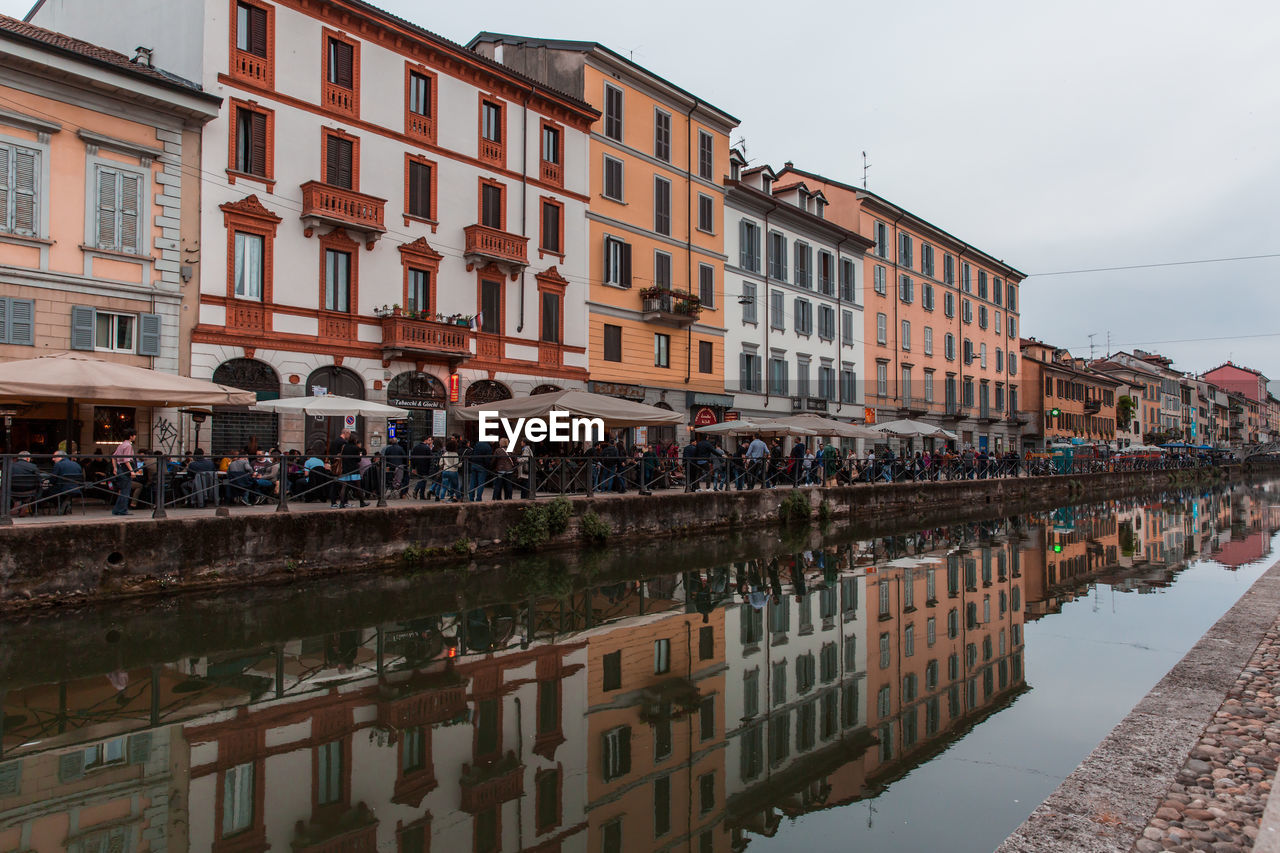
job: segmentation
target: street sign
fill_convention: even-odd
[[[356,415],[346,415],[344,418],[344,429],[355,429],[357,420]]]
[[[388,422],[387,427],[388,442],[395,441],[397,427],[395,422]]]
[[[694,420],[694,426],[707,426],[712,425],[718,422],[715,412],[711,408],[703,407],[697,411]]]

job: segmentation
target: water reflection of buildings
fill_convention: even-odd
[[[873,797],[1011,702],[1025,688],[1022,627],[1098,581],[1141,592],[1166,584],[1192,555],[1245,561],[1264,548],[1278,521],[1269,494],[1242,492],[1062,511],[1024,520],[964,525],[770,556],[705,571],[615,583],[550,599],[424,617],[121,670],[101,676],[5,690],[0,738],[0,851],[294,850],[300,853],[539,850],[741,849],[755,836],[774,834],[785,818]]]

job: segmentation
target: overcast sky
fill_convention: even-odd
[[[1280,258],[1045,277],[1036,273],[1280,253],[1280,3],[1086,0],[1054,4],[1007,0],[969,2],[853,3],[790,0],[785,5],[647,0],[639,4],[498,0],[478,4],[380,0],[383,7],[461,43],[481,30],[600,41],[738,117],[751,159],[778,167],[784,162],[860,184],[864,149],[871,163],[868,187],[1030,275],[1022,291],[1023,332],[1087,356],[1091,332],[1100,356],[1110,331],[1113,349],[1145,344],[1174,358],[1177,369],[1202,372],[1229,358],[1280,379]],[[28,0],[0,0],[0,11],[23,16]]]

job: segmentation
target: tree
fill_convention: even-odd
[[[1127,431],[1130,422],[1136,410],[1137,402],[1133,397],[1126,395],[1119,395],[1117,402],[1116,415],[1118,428]]]

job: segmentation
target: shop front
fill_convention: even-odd
[[[448,397],[445,385],[434,375],[416,371],[407,371],[394,376],[387,387],[387,404],[410,411],[409,418],[391,422],[388,426],[388,440],[406,438],[412,446],[428,436],[446,437],[446,409]]]

